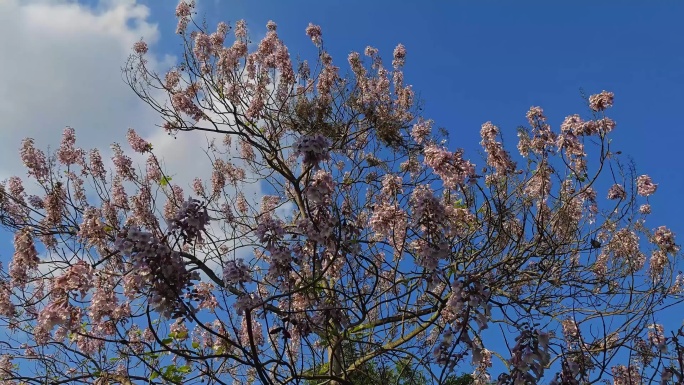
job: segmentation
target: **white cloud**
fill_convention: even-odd
[[[126,130],[131,127],[154,144],[155,154],[163,159],[168,171],[175,176],[173,180],[186,185],[194,178],[210,175],[209,162],[201,150],[206,147],[206,136],[199,133],[180,134],[177,141],[155,126],[163,122],[158,113],[138,98],[124,81],[121,70],[130,54],[132,45],[142,38],[151,46],[147,67],[161,74],[177,61],[175,57],[155,52],[154,44],[159,40],[159,32],[156,25],[148,22],[150,9],[131,0],[103,0],[93,8],[69,1],[47,0],[37,1],[10,0],[0,2],[0,33],[13,39],[0,39],[0,49],[9,54],[0,56],[0,113],[3,118],[0,128],[0,181],[14,174],[24,178],[26,172],[19,158],[19,148],[23,137],[34,137],[38,148],[58,148],[64,126],[75,127],[78,146],[87,150],[96,147],[108,155],[110,143],[117,142],[130,154],[126,139]],[[173,17],[173,7],[169,6],[169,17]],[[143,157],[133,157],[137,161],[145,162]],[[152,95],[161,100],[164,95]]]
[[[131,51],[131,46],[142,37],[152,45],[158,40],[159,34],[156,25],[148,23],[149,9],[132,1],[120,1],[102,4],[94,9],[70,2],[58,1],[31,1],[10,0],[0,2],[0,35],[13,37],[0,40],[0,48],[5,54],[0,57],[0,113],[4,117],[0,129],[0,176],[4,178],[12,174],[25,175],[18,156],[20,141],[26,137],[35,137],[39,147],[58,146],[64,126],[73,126],[77,131],[79,145],[85,148],[106,147],[112,142],[122,140],[129,125],[145,131],[158,122],[158,117],[132,93],[121,77],[121,68]]]

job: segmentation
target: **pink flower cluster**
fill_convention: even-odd
[[[550,193],[552,185],[551,177],[553,174],[553,169],[545,162],[540,162],[537,169],[534,171],[534,175],[527,181],[524,191],[526,195],[539,199],[545,199]]]
[[[664,329],[662,325],[658,324],[652,324],[648,326],[648,338],[651,344],[658,350],[662,353],[666,353],[668,349],[667,344],[667,340],[664,333]]]
[[[466,178],[475,176],[474,164],[462,158],[462,151],[451,152],[444,148],[431,144],[426,147],[424,151],[424,161],[427,166],[431,167],[434,171],[442,180],[446,188],[453,189],[465,182]]]
[[[316,89],[318,92],[318,97],[317,102],[319,108],[326,108],[331,104],[333,96],[332,95],[333,88],[335,84],[339,79],[339,67],[332,65],[332,57],[326,52],[321,53],[321,60],[323,67],[319,74],[316,85]]]
[[[84,161],[83,160],[84,152],[82,149],[74,147],[76,139],[75,136],[75,130],[70,127],[64,128],[61,144],[57,151],[57,158],[62,164],[66,165],[79,164],[83,165]]]
[[[28,138],[23,140],[20,154],[23,164],[27,167],[29,176],[33,176],[38,181],[43,181],[47,179],[49,175],[49,169],[47,164],[45,155],[42,151],[35,148],[34,145],[34,139]]]
[[[317,170],[312,179],[309,186],[305,187],[305,193],[310,209],[310,215],[299,220],[298,227],[307,238],[320,244],[326,244],[333,233],[335,219],[332,215],[328,207],[332,201],[335,185],[333,180],[331,174],[323,170]]]
[[[130,316],[130,310],[128,302],[119,303],[115,289],[116,285],[116,281],[112,275],[105,273],[98,276],[94,291],[91,298],[88,314],[96,329],[103,330],[105,334],[113,334],[106,330],[112,328],[112,322],[121,320]]]
[[[316,206],[325,206],[330,205],[335,185],[331,174],[323,170],[317,170],[313,177],[310,185],[306,188],[305,192],[309,202]]]
[[[146,42],[141,40],[137,42],[133,45],[133,49],[135,53],[139,55],[143,55],[147,53],[148,51],[148,46]]]
[[[89,171],[92,176],[96,178],[104,178],[106,175],[106,171],[100,153],[97,149],[94,149],[89,152]]]
[[[674,237],[674,233],[669,229],[665,226],[661,226],[655,229],[653,237],[654,242],[664,253],[675,255],[679,250],[679,246],[675,242]]]
[[[405,64],[406,54],[407,54],[405,46],[401,44],[398,44],[395,48],[393,52],[393,60],[392,65],[394,69],[399,69],[399,68],[404,66]]]
[[[589,98],[589,106],[592,110],[597,112],[599,111],[603,111],[613,105],[614,93],[603,90],[601,93],[592,95]]]
[[[233,305],[238,315],[242,315],[246,313],[245,312],[255,308],[263,303],[253,294],[243,294],[238,297]]]
[[[450,249],[448,244],[444,242],[440,242],[436,244],[434,242],[430,242],[424,239],[418,239],[411,242],[410,246],[414,251],[416,258],[416,263],[423,268],[424,268],[427,273],[431,275],[438,272],[439,261],[449,256]]]
[[[66,210],[66,191],[61,183],[56,183],[52,190],[48,192],[43,202],[45,213],[45,217],[43,221],[47,226],[55,226],[59,225]]]
[[[613,385],[638,385],[642,384],[641,372],[637,366],[633,365],[627,367],[623,365],[618,365],[613,367],[611,371],[613,376]]]
[[[413,125],[411,131],[411,136],[417,144],[423,144],[429,137],[431,133],[432,129],[433,121],[429,120],[419,119],[418,122]]]
[[[189,116],[196,122],[204,119],[206,115],[194,101],[199,91],[199,85],[192,83],[184,90],[180,90],[171,94],[171,103],[174,109]]]
[[[572,134],[578,137],[583,136],[588,136],[600,134],[606,134],[612,131],[616,127],[616,122],[607,117],[596,120],[583,121],[581,117],[575,114],[566,117],[560,128],[562,133],[567,134]]]
[[[490,122],[487,122],[482,125],[481,132],[482,141],[480,143],[488,155],[487,160],[487,164],[495,169],[497,175],[505,175],[511,172],[515,171],[516,165],[511,159],[509,153],[504,148],[501,142],[497,141],[497,137],[499,134],[499,129]]]
[[[2,208],[12,219],[18,222],[24,221],[29,212],[26,204],[26,193],[20,178],[12,176],[7,181],[3,181],[0,185],[0,194],[4,195],[9,195],[12,199],[3,199],[2,204],[3,204]]]
[[[16,308],[12,301],[12,291],[10,285],[4,281],[0,281],[0,317],[13,318],[16,314]]]
[[[657,189],[658,185],[653,183],[651,178],[647,175],[642,175],[637,178],[637,192],[639,195],[647,197],[655,193]]]
[[[78,262],[69,267],[64,274],[54,279],[53,282],[54,287],[58,288],[67,292],[78,292],[83,299],[91,288],[92,289],[94,284],[93,280],[94,276],[94,271],[92,267],[84,261],[78,261]]]
[[[570,318],[565,318],[561,323],[563,335],[566,340],[569,344],[575,343],[580,337],[579,330],[578,326],[574,319]]]
[[[549,151],[553,151],[557,145],[557,137],[555,133],[551,131],[551,128],[544,113],[542,108],[537,106],[531,107],[526,116],[527,116],[528,121],[532,128],[532,137],[529,143],[529,148],[535,153],[540,155]]]
[[[627,229],[620,229],[615,232],[610,242],[607,246],[607,251],[612,252],[616,260],[626,264],[630,272],[635,272],[642,268],[647,257],[640,251],[639,244],[639,237],[634,231]]]
[[[441,335],[441,339],[439,343],[433,350],[432,354],[435,359],[435,362],[439,365],[448,365],[451,363],[454,367],[457,360],[452,360],[452,354],[453,346],[459,341],[455,341],[454,336],[454,332],[448,327]],[[434,329],[436,332],[437,328]]]
[[[16,232],[14,236],[14,253],[12,261],[9,266],[9,272],[12,286],[24,288],[29,281],[30,274],[36,271],[38,266],[39,260],[37,251],[34,243],[33,236],[28,228],[25,228]]]
[[[658,282],[660,279],[669,261],[666,253],[661,250],[653,250],[649,263],[649,272],[650,276],[654,282]]]
[[[247,317],[243,317],[241,323],[240,330],[238,334],[241,342],[244,346],[248,347],[253,344],[256,346],[262,346],[265,341],[262,324],[254,317],[251,317],[251,325],[248,325],[247,321]]]
[[[184,0],[181,0],[177,6],[176,11],[176,15],[179,19],[177,27],[176,33],[180,34],[184,33],[190,20],[192,10],[195,6],[195,1],[193,0],[189,2]]]
[[[190,294],[186,297],[194,300],[198,302],[197,307],[196,305],[197,310],[207,309],[213,313],[217,307],[219,307],[218,301],[214,293],[217,287],[213,284],[208,282],[201,282],[194,286]]]
[[[16,382],[5,381],[13,376],[14,370],[12,360],[12,356],[6,354],[0,355],[0,380],[3,384],[7,383],[8,385]]]
[[[94,207],[87,207],[82,216],[82,221],[79,227],[78,237],[82,239],[86,245],[99,247],[103,247],[105,244],[107,235],[105,229],[105,225],[102,220],[100,210]]]
[[[312,41],[316,46],[321,46],[322,42],[322,33],[321,28],[320,26],[309,23],[308,27],[306,29],[306,34]]]
[[[619,184],[615,184],[609,189],[608,194],[608,199],[613,200],[619,199],[622,200],[626,198],[626,194],[625,190],[623,186]]]
[[[135,172],[131,158],[125,155],[119,144],[113,144],[111,147],[114,153],[112,160],[115,166],[116,173],[120,176],[125,180],[129,180],[131,181],[135,179]]]
[[[407,220],[408,216],[405,211],[396,204],[380,203],[375,206],[369,222],[370,228],[379,235],[385,237],[390,237],[394,232],[396,236],[403,238],[407,227]]]
[[[127,136],[128,142],[131,147],[135,152],[140,153],[144,153],[149,151],[152,149],[152,145],[139,136],[133,128],[129,128],[127,132]]]
[[[384,201],[388,201],[392,198],[397,196],[398,194],[402,193],[402,186],[403,182],[401,176],[390,174],[386,174],[383,178],[382,182],[381,195],[380,200]]]

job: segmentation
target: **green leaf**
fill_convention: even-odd
[[[163,345],[167,345],[171,343],[173,340],[173,338],[169,338],[171,337],[167,338],[166,338],[161,341],[161,342]]]
[[[159,372],[156,371],[154,372],[150,375],[150,380],[153,380],[159,377]]]
[[[199,342],[195,341],[193,343],[192,341],[192,346],[194,349],[198,349],[200,345]]]
[[[168,176],[164,176],[160,179],[159,183],[162,187],[167,186],[172,179],[173,178]]]
[[[185,365],[178,368],[177,371],[183,373],[190,373],[192,369],[191,368],[189,365]]]
[[[214,87],[214,89],[217,93],[221,99],[225,98],[224,94],[220,86],[218,86]]]

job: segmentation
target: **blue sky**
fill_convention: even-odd
[[[526,123],[525,114],[531,105],[542,105],[556,131],[566,115],[588,112],[580,96],[580,87],[590,94],[606,89],[615,93],[615,106],[608,114],[619,123],[612,135],[614,148],[633,158],[639,174],[649,174],[660,187],[651,201],[654,214],[650,217],[649,228],[667,224],[677,235],[680,243],[684,240],[684,209],[679,199],[684,187],[679,151],[684,138],[677,106],[684,106],[684,24],[680,22],[684,11],[684,2],[655,2],[583,1],[563,2],[521,1],[516,2],[472,1],[323,1],[200,0],[199,17],[206,16],[211,29],[220,21],[248,20],[253,42],[263,37],[267,20],[277,21],[279,34],[294,56],[313,57],[315,49],[303,32],[309,22],[322,25],[326,47],[341,68],[346,69],[346,57],[350,51],[362,51],[368,44],[377,47],[388,63],[396,43],[403,43],[408,51],[405,80],[412,85],[424,103],[424,115],[449,131],[451,147],[462,147],[477,160],[480,125],[489,120],[500,127],[509,146],[515,145],[516,126]],[[150,10],[149,16],[129,23],[136,40],[136,23],[157,23],[160,40],[150,48],[155,55],[180,55],[180,40],[175,34],[175,1],[141,0]],[[139,115],[131,114],[130,118],[122,117],[114,139],[123,142],[126,126],[142,125]],[[94,8],[108,9],[115,1],[83,1]],[[60,130],[67,124],[79,125],[66,118],[49,122]],[[681,311],[673,312],[672,326],[681,323]],[[44,85],[41,91],[48,95],[61,92]],[[12,252],[11,248],[1,252],[5,265]],[[125,56],[114,60],[115,68],[124,65]],[[120,72],[102,72],[118,81]],[[58,140],[39,143],[44,147],[58,145]],[[8,70],[0,59],[0,73]],[[12,151],[20,146],[17,141],[9,147]],[[74,107],[74,114],[86,109]]]

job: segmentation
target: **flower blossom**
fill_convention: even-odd
[[[146,141],[142,138],[130,127],[127,132],[127,139],[132,149],[136,152],[140,153],[144,153],[151,150],[152,148],[151,144]]]
[[[148,52],[148,48],[147,43],[141,40],[137,42],[133,45],[133,49],[136,54],[142,55]]]
[[[658,184],[654,184],[651,179],[649,175],[642,175],[637,178],[637,192],[639,195],[647,197],[653,194],[657,190]]]
[[[654,242],[663,252],[667,253],[676,254],[679,250],[679,246],[675,243],[674,238],[674,234],[671,230],[664,226],[661,226],[655,229],[653,238]]]
[[[331,204],[331,198],[334,191],[335,184],[331,174],[323,170],[319,170],[314,174],[311,184],[306,188],[305,192],[309,202],[317,206],[323,206]]]
[[[22,162],[29,170],[28,174],[36,178],[36,180],[41,181],[45,180],[49,175],[49,171],[45,155],[42,151],[35,148],[34,145],[34,140],[31,138],[27,138],[22,142],[21,155]]]
[[[618,199],[622,200],[626,198],[626,193],[622,185],[618,184],[615,184],[609,189],[608,194],[608,199],[613,200]]]
[[[302,136],[297,139],[293,146],[295,155],[299,156],[303,156],[303,161],[305,165],[316,165],[322,161],[329,159],[329,151],[330,143],[323,135],[318,134],[313,136]]]
[[[193,0],[189,2],[185,0],[181,0],[177,6],[176,11],[176,16],[178,17],[178,21],[176,33],[180,34],[184,33],[190,20],[190,15],[191,17],[192,10],[195,6],[195,1]]]
[[[76,139],[75,134],[75,130],[70,127],[66,127],[63,132],[62,140],[59,148],[56,154],[59,161],[64,165],[79,164],[83,164],[83,157],[84,153],[82,149],[76,148],[74,147]]]
[[[34,244],[33,237],[27,227],[16,232],[14,236],[14,246],[15,250],[12,261],[10,264],[9,274],[11,279],[12,285],[23,288],[28,282],[29,278],[29,274],[37,269],[39,260],[37,251]]]
[[[515,162],[512,161],[508,152],[503,147],[502,143],[496,140],[500,130],[490,122],[485,122],[481,128],[481,134],[482,140],[480,143],[488,155],[487,160],[487,164],[495,169],[497,175],[504,175],[515,170],[516,166]]]
[[[424,161],[427,166],[431,167],[434,171],[442,180],[446,188],[455,188],[466,180],[466,178],[474,176],[475,173],[474,164],[462,158],[462,151],[451,152],[444,148],[433,145],[428,145],[424,151],[425,158]]]
[[[309,23],[308,27],[306,29],[306,34],[312,41],[316,46],[320,46],[322,42],[322,33],[321,28],[320,26]]]
[[[195,239],[201,242],[202,238],[201,235],[205,228],[208,224],[210,219],[207,209],[200,201],[192,198],[190,198],[184,202],[174,217],[171,221],[171,231],[179,231],[186,242],[193,242]]]
[[[223,278],[226,283],[232,285],[238,285],[236,284],[251,282],[251,276],[249,271],[249,267],[245,264],[243,259],[239,258],[239,259],[227,261],[225,266],[223,270]]]
[[[603,111],[613,105],[614,93],[603,90],[601,93],[592,95],[589,98],[589,106],[592,110],[597,112],[599,111]]]
[[[427,120],[419,119],[418,122],[413,125],[411,131],[411,136],[417,144],[422,144],[430,136],[432,128],[433,122],[432,120]]]

